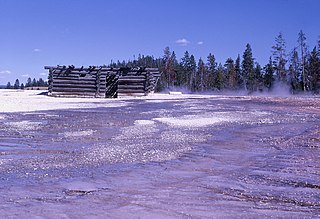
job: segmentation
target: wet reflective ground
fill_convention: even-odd
[[[234,97],[212,96],[204,98],[172,99],[155,100],[149,99],[135,99],[121,100],[119,107],[107,108],[108,101],[96,104],[96,108],[31,112],[25,113],[0,113],[0,218],[316,218],[320,216],[320,99],[301,97],[284,98],[268,97]]]

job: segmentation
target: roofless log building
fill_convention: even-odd
[[[80,68],[72,66],[57,66],[53,67],[49,66],[45,66],[45,70],[49,70],[49,76],[48,81],[49,85],[48,90],[48,95],[53,96],[77,96],[103,98],[113,98],[121,96],[144,96],[154,92],[157,82],[160,76],[160,71],[156,68],[109,68],[101,66],[80,67]]]

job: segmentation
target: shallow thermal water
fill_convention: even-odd
[[[43,111],[23,113],[0,113],[0,218],[273,218],[316,218],[320,216],[320,98],[233,97],[213,96],[206,98],[197,98],[161,100],[135,99],[122,100],[123,106],[108,108],[99,103],[96,108]]]

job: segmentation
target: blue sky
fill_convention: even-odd
[[[261,65],[265,65],[271,53],[271,47],[277,34],[281,31],[287,43],[287,51],[291,50],[296,44],[298,32],[302,29],[306,33],[308,45],[313,49],[320,35],[320,0],[183,0],[163,0],[159,1],[145,0],[0,0],[0,84],[12,83],[17,78],[22,82],[26,81],[27,77],[47,79],[47,73],[42,67],[46,65],[72,65],[81,66],[109,64],[111,60],[124,60],[133,59],[138,53],[159,57],[163,55],[163,49],[167,46],[181,58],[186,50],[195,55],[198,60],[201,56],[204,60],[210,52],[214,54],[218,62],[224,63],[226,59],[230,57],[234,59],[244,51],[246,43],[250,43],[253,50],[253,55]]]

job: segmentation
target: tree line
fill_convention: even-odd
[[[7,89],[24,89],[30,87],[44,87],[48,86],[48,83],[41,78],[40,77],[37,81],[34,77],[33,80],[29,77],[24,85],[24,83],[20,83],[19,79],[16,79],[14,84],[13,85],[9,82],[7,83],[6,88]]]
[[[171,52],[169,47],[165,47],[163,57],[157,58],[150,56],[139,55],[137,59],[126,61],[111,63],[108,67],[137,67],[141,66],[158,68],[163,72],[157,86],[158,91],[177,88],[183,88],[193,92],[219,91],[230,90],[235,91],[244,90],[249,94],[253,92],[266,91],[272,91],[277,83],[281,86],[289,87],[291,93],[307,92],[320,93],[320,39],[310,52],[306,40],[306,34],[301,30],[298,35],[296,46],[289,52],[287,52],[285,39],[281,31],[275,38],[275,42],[271,49],[271,55],[268,62],[262,66],[257,62],[253,56],[251,45],[248,43],[241,57],[239,54],[235,59],[230,57],[223,63],[217,63],[214,53],[210,53],[205,60],[201,58],[196,61],[194,55],[186,51],[179,62],[174,51]]]
[[[253,92],[272,91],[277,85],[287,87],[291,93],[308,92],[319,94],[320,90],[320,38],[315,46],[310,50],[306,42],[306,34],[301,30],[298,34],[296,46],[287,53],[286,42],[281,31],[275,38],[275,42],[271,49],[271,53],[268,63],[262,66],[255,60],[251,46],[248,42],[242,55],[239,55],[234,59],[230,57],[223,63],[217,63],[215,56],[212,52],[204,59],[200,58],[196,60],[195,56],[186,51],[179,62],[174,51],[171,52],[169,47],[164,48],[164,55],[158,58],[148,55],[143,55],[139,54],[134,60],[111,62],[107,67],[144,67],[159,68],[162,73],[159,81],[157,85],[157,91],[183,88],[192,92],[199,92],[222,91],[229,90],[237,92],[237,91],[244,90],[249,94]],[[8,81],[7,88],[17,89],[26,87],[41,86],[48,86],[47,82],[40,78],[39,80],[28,78],[25,85],[17,79],[13,85]]]

